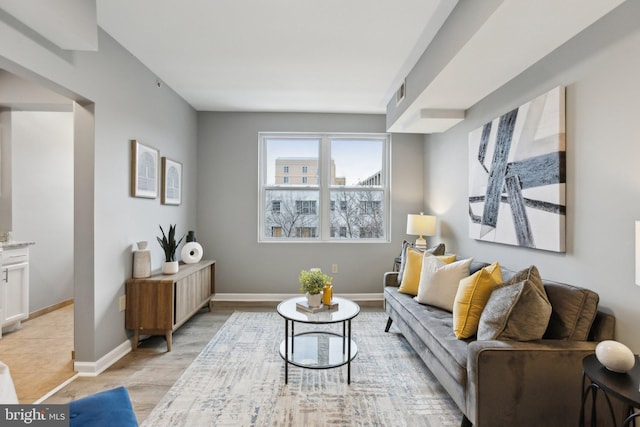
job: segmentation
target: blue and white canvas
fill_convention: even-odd
[[[481,240],[565,253],[565,226],[566,206],[565,197],[566,175],[565,120],[565,87],[558,87],[469,133],[469,232],[471,238]]]

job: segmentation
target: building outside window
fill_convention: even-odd
[[[389,241],[389,173],[390,136],[386,134],[315,134],[259,133],[259,195],[260,199],[259,230],[259,241]]]

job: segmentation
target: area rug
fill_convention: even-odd
[[[351,385],[347,384],[347,366],[323,370],[304,369],[289,365],[289,383],[284,385],[284,362],[277,351],[284,336],[284,321],[277,313],[247,312],[234,312],[215,336],[162,399],[142,424],[147,427],[172,426],[405,426],[421,426],[434,427],[459,426],[462,416],[455,404],[400,334],[395,332],[385,333],[386,314],[379,312],[362,312],[352,321],[353,339],[357,344],[358,353],[351,366]],[[296,333],[311,329],[310,325],[296,323]],[[338,332],[336,325],[329,325],[330,330]]]

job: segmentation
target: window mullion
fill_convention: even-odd
[[[329,193],[331,173],[331,139],[327,136],[323,136],[321,141],[320,166],[321,175],[320,184],[320,211],[321,236],[322,240],[328,240],[330,237],[330,193]]]

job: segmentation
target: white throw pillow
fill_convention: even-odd
[[[457,291],[460,280],[469,276],[469,268],[473,258],[466,259],[447,264],[435,256],[425,253],[423,260],[418,292],[415,298],[418,302],[438,307],[452,312]]]

